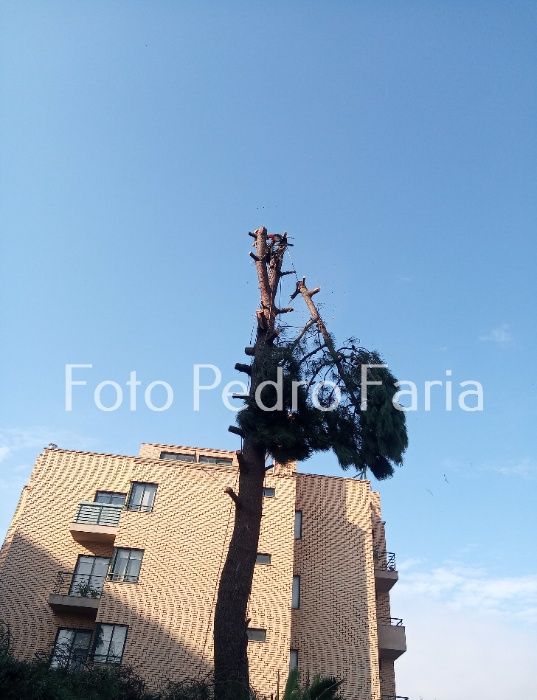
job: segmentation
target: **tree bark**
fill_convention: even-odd
[[[215,611],[214,630],[214,676],[216,700],[246,700],[249,696],[249,676],[247,650],[247,606],[251,591],[261,525],[266,454],[264,448],[254,445],[246,434],[239,460],[239,483],[238,496],[234,498],[235,506],[234,527],[225,563],[221,575]],[[256,253],[252,256],[255,261],[260,291],[260,307],[257,312],[258,325],[255,345],[249,353],[253,355],[249,396],[253,397],[260,380],[256,371],[257,361],[264,348],[272,343],[276,335],[275,322],[277,314],[275,299],[281,276],[281,267],[287,243],[285,237],[282,242],[267,244],[267,230],[263,227],[251,234],[255,239]]]
[[[265,472],[265,452],[251,446],[246,438],[243,446],[239,480],[238,504],[235,509],[235,522],[226,560],[221,576],[215,612],[214,629],[214,663],[215,697],[219,700],[241,700],[249,697],[249,678],[247,652],[247,627],[246,610],[251,589],[257,551],[262,513],[263,487]]]

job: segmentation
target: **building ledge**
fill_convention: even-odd
[[[100,525],[72,522],[69,527],[72,537],[78,542],[82,543],[89,542],[95,542],[111,544],[115,541],[118,530],[117,526]]]
[[[405,652],[407,648],[406,643],[406,632],[401,620],[396,618],[392,618],[389,620],[379,620],[378,625],[378,639],[379,653],[381,660],[395,660]]]
[[[389,570],[375,569],[375,580],[376,588],[377,592],[382,593],[389,592],[398,580],[398,572],[394,570]]]
[[[100,604],[100,598],[86,597],[81,596],[54,594],[49,595],[48,604],[56,614],[79,614],[95,618]]]

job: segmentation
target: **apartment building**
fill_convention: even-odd
[[[30,659],[37,653],[50,653],[51,664],[121,663],[134,667],[152,689],[168,679],[208,677],[212,667],[212,625],[219,577],[233,525],[233,505],[224,488],[237,487],[238,466],[235,452],[182,446],[142,444],[138,457],[64,450],[52,445],[41,453],[21,497],[0,554],[0,619],[10,625],[16,657]],[[267,471],[264,493],[264,512],[249,612],[249,655],[252,684],[262,697],[271,698],[284,683],[290,667],[297,666],[304,676],[322,673],[345,679],[343,689],[346,700],[395,700],[394,660],[407,649],[402,621],[391,617],[389,591],[398,579],[394,555],[387,552],[379,498],[366,480],[297,473],[293,465],[276,465]]]

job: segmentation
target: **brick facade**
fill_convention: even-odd
[[[38,652],[51,652],[58,627],[93,629],[98,622],[129,625],[122,663],[135,667],[152,688],[167,679],[208,676],[212,662],[212,623],[217,585],[232,527],[233,505],[223,489],[236,486],[238,477],[235,453],[218,450],[143,444],[138,457],[47,449],[40,455],[21,498],[0,553],[0,618],[10,625],[16,656],[30,659]],[[344,690],[347,700],[375,700],[395,693],[393,661],[379,661],[377,617],[390,617],[389,594],[376,591],[374,550],[386,550],[378,494],[372,492],[368,481],[296,473],[293,467],[277,467],[267,472],[266,485],[276,493],[265,498],[259,552],[272,555],[270,564],[257,564],[249,608],[250,627],[266,630],[266,641],[250,641],[249,652],[252,685],[266,699],[275,693],[278,675],[282,686],[288,674],[290,649],[296,650],[302,676],[326,673],[345,679]],[[113,557],[114,546],[144,550],[138,582],[106,581],[94,619],[77,611],[64,613],[48,604],[59,572],[73,572],[79,555]],[[129,493],[132,481],[158,484],[152,512],[122,510],[114,542],[76,541],[69,531],[80,501],[93,501],[97,490]],[[159,459],[165,451],[232,460],[230,466]],[[300,576],[300,608],[291,610],[292,576]],[[302,538],[294,539],[295,510],[302,510]]]

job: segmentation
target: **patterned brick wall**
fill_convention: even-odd
[[[295,541],[295,573],[301,576],[301,609],[293,611],[292,644],[299,652],[299,664],[302,674],[329,673],[345,679],[344,689],[347,698],[354,700],[370,700],[380,695],[378,662],[374,575],[372,553],[372,536],[369,482],[349,479],[298,474],[297,479],[297,509],[302,510],[302,539]]]
[[[129,624],[124,663],[133,665],[154,686],[166,677],[203,676],[210,671],[212,659],[212,616],[218,576],[232,528],[232,503],[223,488],[236,485],[236,468],[56,450],[47,450],[39,457],[26,492],[25,505],[19,508],[3,549],[4,562],[0,577],[0,618],[8,621],[13,631],[16,655],[30,659],[35,652],[51,650],[58,626],[88,628],[94,624],[78,616],[54,615],[47,603],[59,571],[73,571],[79,554],[112,556],[113,546],[77,544],[68,530],[80,500],[93,500],[96,490],[129,492],[131,480],[158,483],[154,510],[150,513],[123,511],[115,545],[145,549],[139,583],[106,582],[96,621]],[[277,671],[286,676],[290,643],[290,617],[289,600],[292,575],[295,486],[293,477],[267,477],[267,484],[276,488],[276,498],[266,499],[260,546],[272,555],[272,565],[256,567],[250,612],[252,626],[267,627],[267,643],[251,643],[252,682],[260,692],[269,696],[275,689]]]
[[[371,497],[372,531],[374,552],[378,553],[382,561],[385,562],[386,543],[385,526],[381,516],[380,494],[372,492]],[[381,694],[389,696],[394,696],[396,692],[394,662],[386,659],[379,663]],[[383,592],[378,592],[376,596],[376,612],[378,620],[386,620],[391,617],[390,598],[389,593]]]
[[[212,626],[217,583],[233,524],[232,503],[223,489],[237,482],[236,456],[233,452],[143,444],[139,457],[133,457],[47,449],[39,456],[0,553],[0,618],[11,624],[16,654],[24,659],[51,650],[58,627],[93,628],[93,622],[78,615],[54,615],[47,602],[59,571],[73,571],[79,554],[112,556],[113,545],[77,543],[68,530],[80,501],[93,500],[96,489],[128,493],[132,480],[158,483],[153,513],[122,511],[115,546],[142,548],[144,552],[139,583],[106,582],[96,622],[127,624],[129,628],[123,661],[137,669],[153,688],[166,678],[201,677],[210,673],[212,662]],[[304,675],[325,672],[346,678],[345,691],[347,700],[377,700],[380,695],[373,554],[373,529],[380,506],[367,481],[295,474],[294,466],[267,471],[266,486],[275,488],[274,498],[265,498],[259,551],[271,555],[270,565],[257,564],[249,608],[250,626],[267,629],[267,641],[248,644],[252,685],[268,699],[275,691],[277,676],[286,681],[291,647],[299,650],[299,665]],[[159,460],[161,450],[179,452],[183,449],[235,459],[232,466]],[[301,609],[291,611],[292,574],[301,575]],[[294,508],[303,510],[303,538],[294,541]],[[390,688],[389,673],[382,667],[383,692]]]

